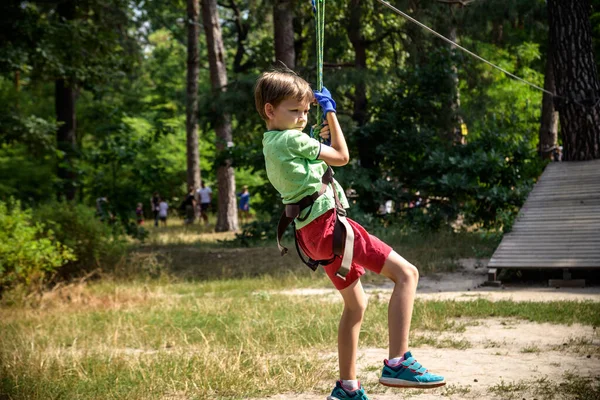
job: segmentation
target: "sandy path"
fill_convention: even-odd
[[[563,382],[565,372],[577,372],[583,376],[600,376],[600,338],[592,327],[579,325],[563,326],[548,324],[539,324],[506,319],[489,319],[476,321],[479,325],[467,327],[464,333],[446,335],[458,339],[464,339],[473,344],[471,348],[464,350],[423,347],[413,350],[417,359],[433,371],[444,375],[448,383],[447,387],[424,391],[385,388],[377,384],[380,364],[387,355],[386,349],[369,348],[361,350],[359,354],[359,375],[363,382],[371,400],[386,400],[402,398],[429,400],[444,398],[453,399],[498,399],[502,398],[489,391],[489,388],[502,383],[514,383],[546,377],[551,385]],[[273,400],[295,399],[310,400],[324,400],[328,393],[287,393],[267,398]],[[533,399],[525,389],[519,393],[518,398]],[[533,347],[538,348],[539,352],[522,352]],[[335,358],[335,353],[323,356]]]
[[[508,284],[500,288],[480,286],[487,280],[487,261],[478,263],[473,259],[463,259],[459,263],[464,267],[462,271],[430,277],[426,276],[420,278],[417,294],[417,299],[430,300],[447,300],[468,301],[480,298],[492,301],[510,300],[515,301],[534,301],[538,302],[553,301],[600,301],[600,287],[572,288],[529,287],[522,285],[512,285]],[[318,296],[328,301],[334,300],[341,301],[341,297],[335,289],[323,288],[315,288],[286,290],[279,293],[291,295],[309,296],[313,295]],[[368,296],[381,294],[382,297],[388,298],[392,288],[391,284],[377,286],[365,284],[364,288]]]

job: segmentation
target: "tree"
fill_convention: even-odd
[[[465,138],[462,134],[461,127],[463,120],[460,114],[460,93],[458,71],[455,59],[457,50],[455,46],[448,44],[453,58],[450,68],[449,78],[451,82],[450,86],[452,91],[448,106],[451,111],[449,114],[450,118],[447,129],[448,138],[450,143],[457,144],[465,144]],[[465,6],[464,2],[460,0],[453,1],[445,0],[436,0],[440,3],[444,3],[448,5],[450,12],[450,19],[445,21],[448,28],[448,34],[447,38],[458,44],[457,21],[455,8],[461,8]]]
[[[196,189],[200,187],[201,174],[200,165],[198,126],[198,88],[199,66],[198,38],[199,32],[199,0],[187,0],[187,27],[188,31],[187,50],[187,90],[186,113],[187,173],[187,185]]]
[[[214,121],[214,128],[216,132],[217,140],[216,144],[218,165],[217,169],[218,191],[218,216],[217,223],[215,228],[217,232],[235,231],[238,227],[235,187],[235,176],[231,158],[227,154],[229,148],[233,145],[231,119],[229,114],[215,110]],[[225,52],[222,37],[216,0],[202,0],[202,15],[207,43],[211,82],[212,89],[216,97],[226,91],[227,81],[227,74],[225,62]]]
[[[542,102],[541,121],[539,135],[539,141],[540,157],[550,159],[557,145],[558,118],[558,114],[555,109],[553,96],[548,93],[544,92]],[[556,89],[554,75],[552,57],[552,51],[548,48],[546,63],[544,81],[544,89],[549,92],[555,93]]]
[[[559,114],[563,144],[563,153],[565,161],[580,161],[600,158],[600,83],[592,49],[592,43],[590,17],[590,0],[575,0],[568,2],[557,0],[548,0],[548,13],[550,30],[551,48],[553,52],[553,64],[556,83],[557,101],[557,109]]]
[[[293,13],[293,0],[275,0],[273,8],[274,41],[275,43],[275,61],[282,61],[289,69],[295,69],[295,44],[294,40]]]

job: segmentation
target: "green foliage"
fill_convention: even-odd
[[[50,202],[35,209],[34,214],[35,221],[44,221],[44,231],[52,231],[53,236],[61,243],[71,249],[76,258],[61,268],[58,272],[63,277],[69,277],[99,268],[108,269],[112,268],[125,253],[125,243],[121,236],[122,230],[119,226],[101,222],[97,216],[95,210],[84,205],[61,202]]]
[[[0,293],[6,289],[19,284],[28,285],[42,281],[49,275],[65,264],[76,260],[76,256],[70,247],[59,240],[51,229],[46,228],[43,223],[37,222],[33,219],[31,210],[22,208],[20,202],[11,200],[7,203],[0,201],[0,240]]]
[[[23,145],[0,145],[0,194],[0,199],[6,199],[13,197],[19,200],[24,204],[30,205],[47,201],[54,197],[54,186],[53,184],[56,179],[52,163],[49,156],[37,157],[31,157],[30,151]]]
[[[350,145],[353,164],[335,171],[342,185],[357,192],[352,214],[374,230],[398,221],[387,215],[383,221],[375,214],[384,200],[394,199],[404,226],[440,229],[458,218],[490,226],[508,226],[541,168],[534,151],[537,144],[541,95],[475,59],[449,49],[447,45],[375,2],[362,2],[359,8],[351,8],[348,2],[331,2],[327,7],[325,42],[325,81],[338,103],[338,116]],[[135,204],[142,202],[147,220],[150,216],[149,197],[157,190],[175,209],[183,197],[186,178],[186,143],[185,120],[186,96],[186,2],[179,0],[166,3],[116,0],[81,2],[46,1],[4,2],[0,7],[0,105],[5,112],[0,117],[0,198],[14,197],[31,206],[49,201],[60,186],[55,169],[65,159],[56,146],[54,80],[61,78],[76,87],[77,150],[72,165],[78,177],[78,202],[93,206],[97,197],[107,196],[120,230],[142,239],[145,233],[133,225]],[[264,17],[271,12],[272,2],[242,0],[219,7],[228,76],[227,90],[217,96],[212,92],[204,37],[200,40],[199,109],[201,178],[215,188],[216,169],[222,160],[215,157],[214,119],[223,113],[231,114],[234,145],[221,155],[233,159],[238,186],[249,185],[252,196],[252,208],[260,221],[248,226],[242,239],[260,238],[281,211],[280,198],[266,178],[261,142],[264,123],[254,110],[253,85],[258,74],[271,67],[274,55],[272,19]],[[542,0],[522,0],[473,2],[460,8],[439,3],[398,0],[394,4],[446,36],[453,25],[462,45],[542,87],[547,38],[546,6]],[[315,82],[314,19],[310,2],[295,2],[294,7],[296,70],[310,82]],[[446,131],[459,114],[470,129],[466,146],[449,146]],[[355,67],[356,50],[347,30],[360,10],[360,44],[365,46],[366,69]],[[599,44],[598,0],[592,0],[592,29],[595,50]],[[461,107],[455,111],[449,108],[457,88],[450,77],[458,70]],[[364,110],[354,109],[358,84],[364,84],[367,98]],[[366,114],[366,124],[358,127],[357,110]],[[61,18],[69,4],[74,5],[69,18]]]

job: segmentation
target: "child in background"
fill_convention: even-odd
[[[321,188],[321,179],[328,166],[343,166],[349,162],[349,154],[344,136],[336,116],[336,104],[327,88],[313,93],[308,83],[291,71],[264,72],[259,78],[255,87],[255,103],[258,112],[266,124],[267,130],[263,137],[263,153],[265,157],[267,176],[272,184],[282,196],[284,204],[295,204],[307,196],[311,196]],[[348,218],[355,236],[351,269],[344,279],[335,274],[343,261],[338,257],[331,263],[323,267],[343,298],[344,308],[338,330],[338,348],[340,377],[327,400],[369,400],[356,377],[356,362],[359,335],[367,303],[366,296],[359,277],[364,274],[365,268],[388,277],[395,284],[388,307],[389,359],[384,360],[380,383],[386,386],[420,388],[431,388],[445,385],[444,377],[433,374],[416,361],[409,350],[409,332],[419,274],[416,268],[379,239],[369,234],[362,226]],[[329,185],[324,194],[316,198],[311,206],[301,210],[300,215],[295,221],[298,244],[309,257],[315,260],[333,259],[333,229],[336,219],[333,189]],[[320,132],[321,137],[331,139],[331,146],[324,145],[302,132],[307,123],[310,104],[316,100],[321,107],[326,124]],[[335,186],[344,209],[349,207],[343,190],[336,181]]]
[[[243,190],[239,195],[238,193],[238,197],[240,197],[239,206],[240,214],[242,223],[246,222],[245,221],[250,219],[250,211],[249,213],[250,207],[249,203],[250,201],[250,195],[248,189],[249,188],[245,185],[243,186]]]
[[[167,223],[168,211],[169,207],[167,203],[164,199],[160,199],[159,206],[158,216],[160,221],[161,221],[163,226],[167,227]]]
[[[143,207],[142,203],[138,203],[135,211],[136,215],[137,224],[139,225],[143,225],[144,222]]]

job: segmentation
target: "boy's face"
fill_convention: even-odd
[[[268,118],[267,124],[268,130],[285,130],[294,129],[302,131],[306,127],[308,119],[308,114],[310,107],[310,103],[308,100],[300,101],[292,98],[283,100],[278,106],[274,107],[268,102],[265,106],[265,112]]]

